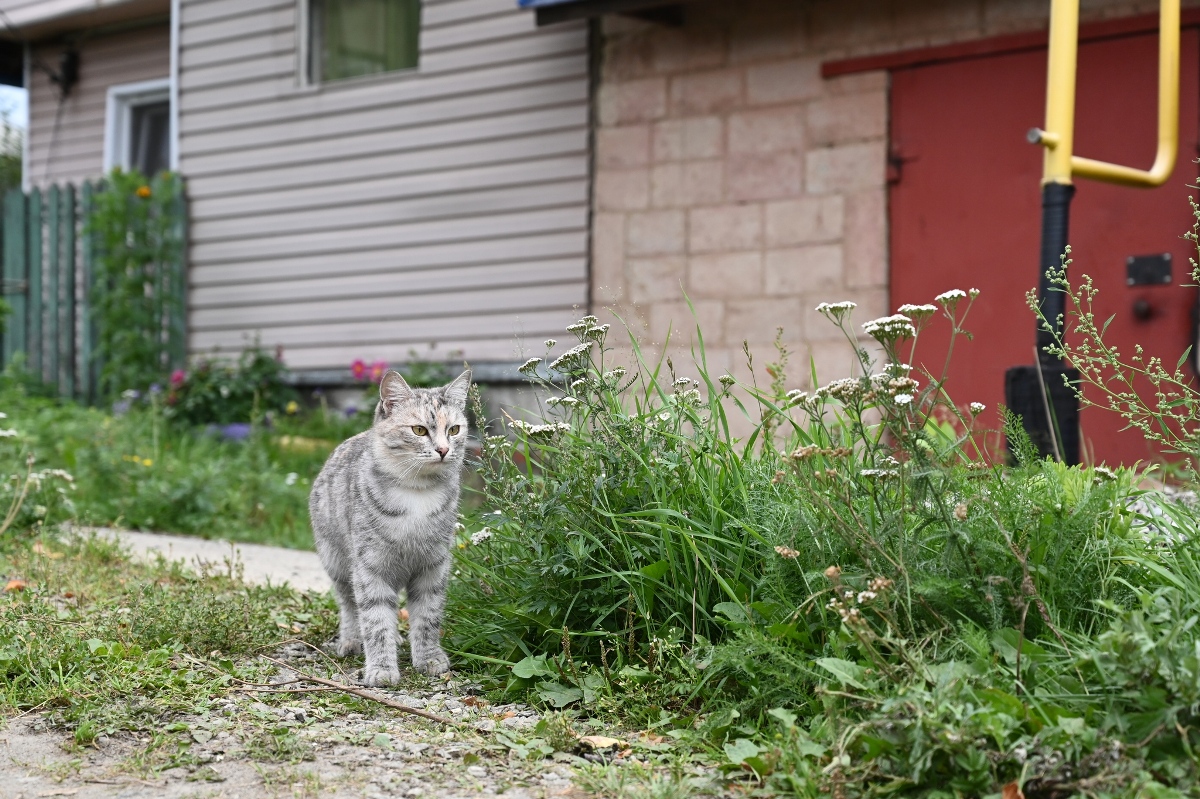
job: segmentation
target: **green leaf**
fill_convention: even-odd
[[[842,659],[825,657],[816,659],[816,664],[832,674],[840,683],[865,690],[866,686],[863,681],[865,677],[865,669],[857,664]]]
[[[390,750],[392,747],[392,739],[390,735],[381,732],[375,734],[372,740],[372,744],[377,747]]]
[[[560,683],[552,681],[547,681],[538,684],[536,690],[539,696],[549,704],[556,708],[561,708],[581,700],[584,696],[584,692],[577,688],[565,686]]]
[[[532,679],[538,677],[544,677],[555,676],[556,672],[549,666],[545,655],[539,655],[526,657],[512,666],[512,673],[516,676],[523,679]]]
[[[1190,355],[1193,348],[1190,344],[1185,350],[1177,362],[1176,369],[1179,369],[1183,365]]]
[[[750,623],[744,608],[740,603],[730,602],[723,602],[716,604],[713,608],[714,613],[723,615],[736,625],[746,625]]]
[[[723,749],[730,762],[739,765],[743,764],[748,758],[756,757],[762,751],[760,747],[749,740],[744,738],[739,738],[731,743],[725,743]]]
[[[768,714],[782,723],[784,727],[791,728],[796,726],[795,722],[797,718],[796,714],[783,708],[772,708],[767,711]]]

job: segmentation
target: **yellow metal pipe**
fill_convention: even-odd
[[[1046,129],[1037,139],[1046,147],[1043,183],[1071,183],[1072,176],[1137,187],[1162,186],[1173,171],[1178,150],[1180,40],[1180,0],[1161,0],[1158,84],[1158,125],[1156,158],[1148,171],[1081,157],[1073,155],[1074,114],[1078,32],[1078,0],[1052,0],[1047,98]]]

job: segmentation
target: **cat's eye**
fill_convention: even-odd
[[[416,425],[411,428],[414,433],[419,436],[424,436],[428,434],[428,431],[426,427],[420,425]]]
[[[447,433],[451,436],[457,435],[460,430],[460,425],[455,425],[448,428]]]

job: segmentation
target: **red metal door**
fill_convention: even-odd
[[[1003,402],[1004,371],[1010,366],[1034,363],[1035,323],[1023,296],[1037,281],[1042,150],[1025,142],[1025,131],[1044,122],[1046,54],[1043,50],[980,57],[894,71],[891,92],[890,287],[892,305],[931,302],[935,295],[952,288],[982,290],[967,324],[975,340],[957,343],[946,389],[957,405],[979,400],[988,406],[983,422],[998,428],[997,406]],[[1128,355],[1137,343],[1172,367],[1191,342],[1196,289],[1187,287],[1195,246],[1182,238],[1194,222],[1188,198],[1195,183],[1200,66],[1200,37],[1193,28],[1183,32],[1182,50],[1180,154],[1175,172],[1163,187],[1146,190],[1078,180],[1070,227],[1074,275],[1091,274],[1099,291],[1095,316],[1100,322],[1115,314],[1106,338]],[[1157,36],[1139,35],[1083,43],[1079,49],[1076,154],[1145,169],[1155,153]],[[1084,462],[1129,463],[1155,455],[1152,449],[1113,412],[1085,408],[1082,413]],[[1163,286],[1126,286],[1126,257],[1167,252],[1173,256],[1172,284]],[[916,361],[940,375],[945,356],[948,325],[935,323],[922,337]],[[1149,319],[1139,319],[1132,308],[1141,299],[1152,309]]]

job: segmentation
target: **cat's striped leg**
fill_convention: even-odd
[[[442,619],[444,610],[449,568],[449,558],[435,567],[413,573],[408,581],[406,591],[409,616],[409,635],[412,663],[417,670],[429,675],[442,674],[450,669],[449,659],[440,644]]]
[[[358,618],[365,657],[365,665],[363,671],[363,683],[372,686],[383,686],[398,682],[397,648],[399,641],[397,626],[397,591],[382,574],[375,573],[361,565],[354,572],[354,591],[357,602]]]
[[[339,607],[339,632],[336,647],[336,653],[341,657],[361,653],[363,649],[359,627],[357,607],[352,587],[349,582],[341,581],[335,581],[333,585],[335,597]]]

